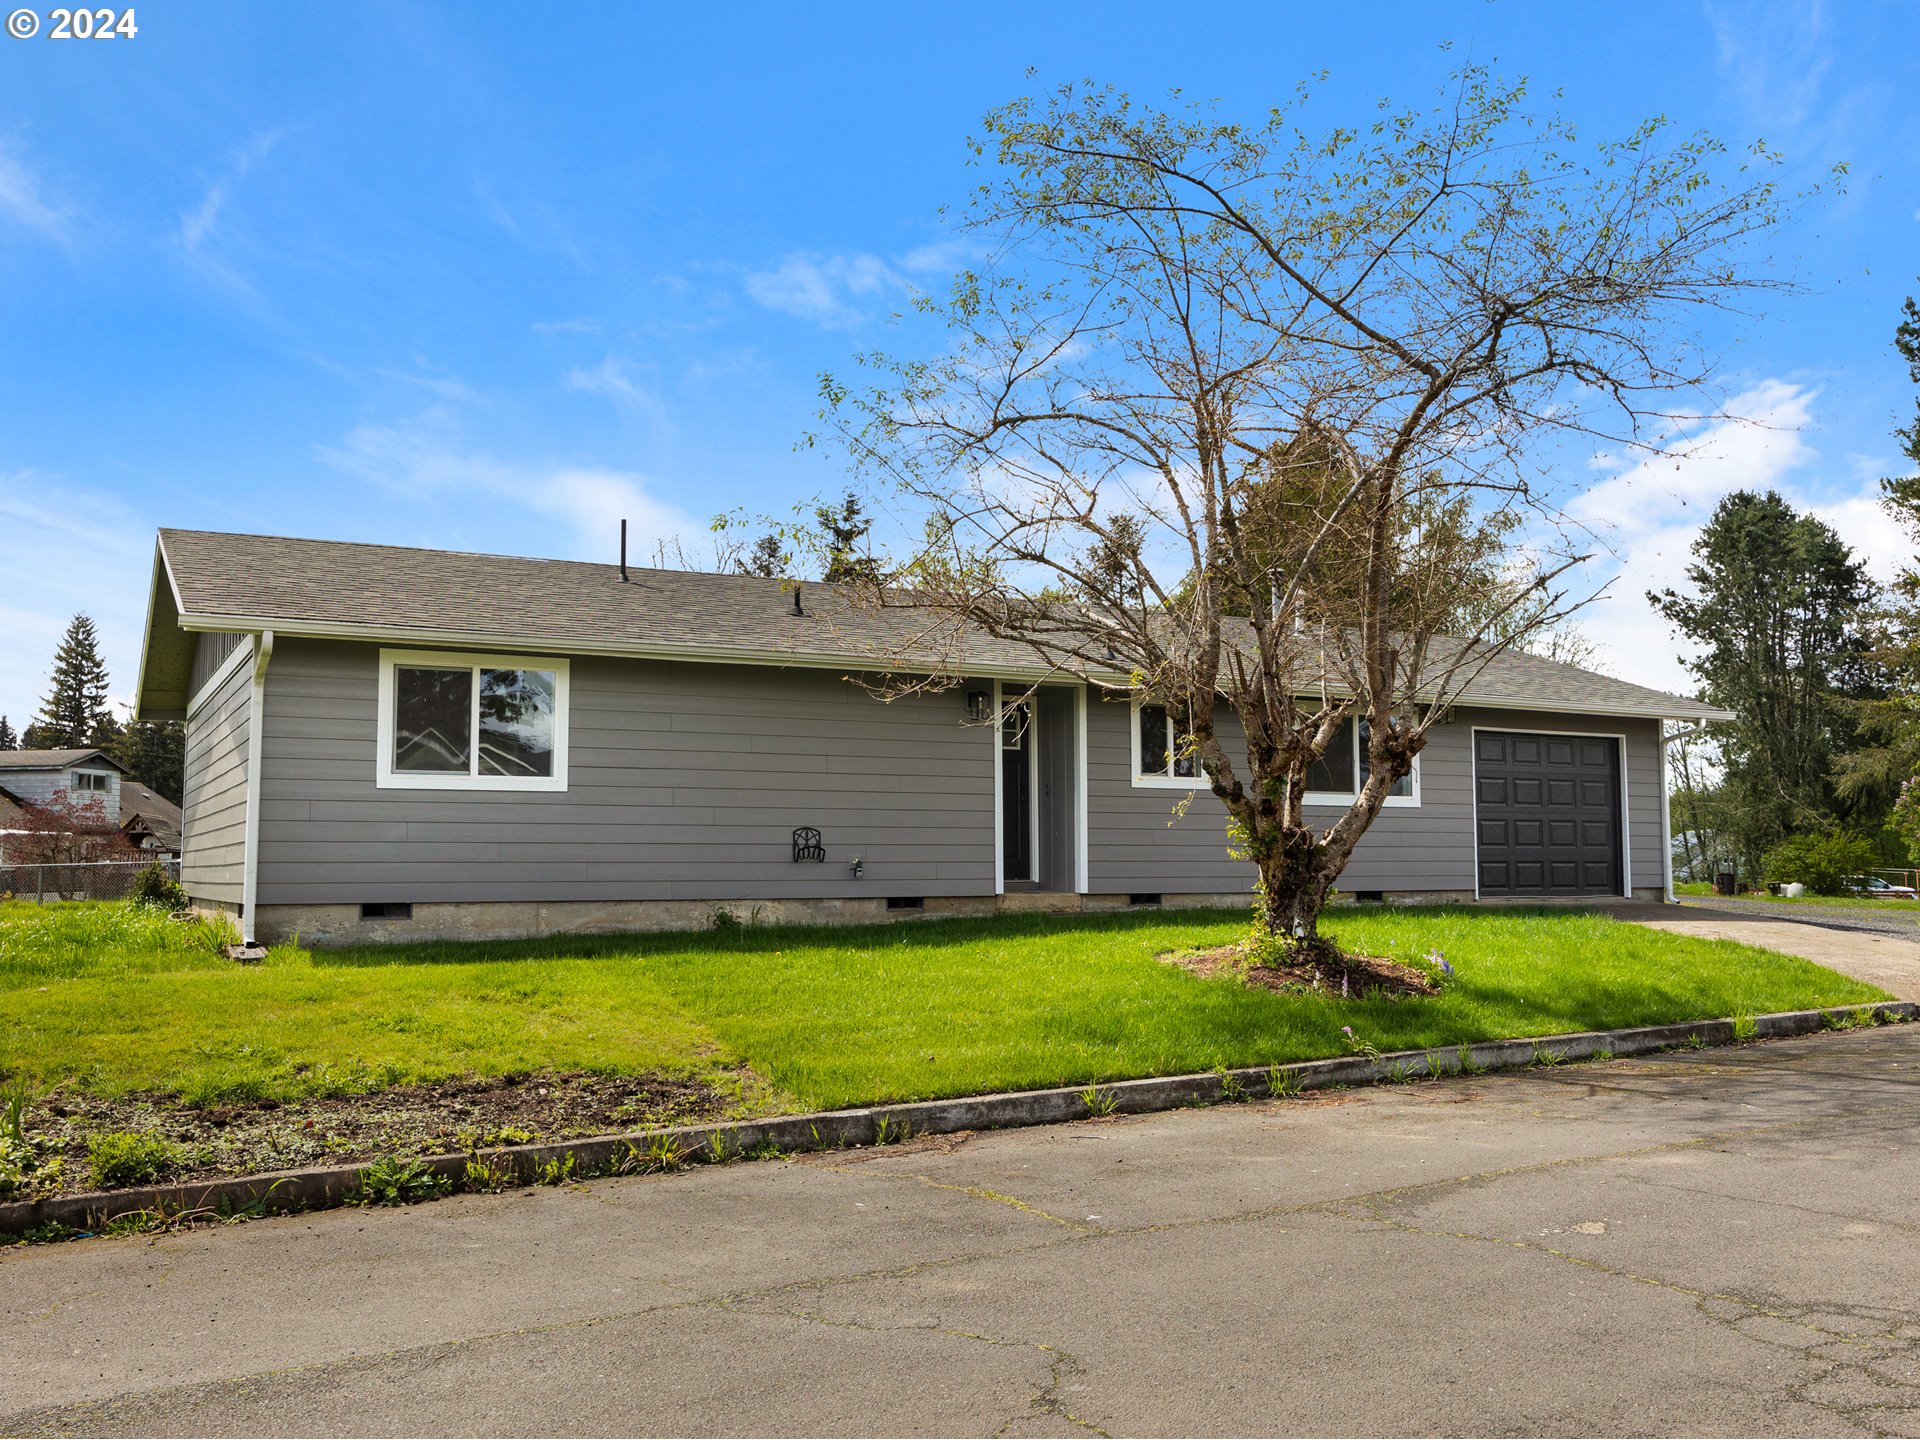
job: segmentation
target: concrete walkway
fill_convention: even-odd
[[[1755,918],[1749,914],[1715,909],[1709,904],[1685,904],[1678,906],[1623,906],[1613,911],[1620,917],[1657,929],[1715,939],[1726,939],[1797,955],[1883,989],[1899,999],[1920,1001],[1920,942],[1865,930],[1830,928],[1811,918],[1787,919]]]
[[[1073,1125],[368,1212],[334,1212],[152,1239],[101,1240],[0,1252],[0,1434],[714,1434],[1465,1433],[1920,1434],[1920,1025],[1769,1044]]]

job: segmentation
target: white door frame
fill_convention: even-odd
[[[1083,684],[1076,688],[1074,723],[1075,753],[1070,782],[1074,787],[1072,815],[1075,849],[1073,876],[1074,893],[1086,894],[1089,888],[1088,823],[1087,687]],[[1004,750],[1001,743],[1006,703],[1002,680],[993,681],[993,723],[989,727],[995,760],[992,772],[994,843],[994,894],[1005,895],[1007,881],[1004,839]],[[1030,875],[1010,878],[1036,883],[1039,878],[1040,806],[1038,724],[1038,694],[1028,696],[1028,730],[1025,745],[1029,770],[1029,843]]]

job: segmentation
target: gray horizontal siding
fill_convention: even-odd
[[[282,639],[266,680],[258,903],[263,905],[372,902],[705,900],[991,894],[994,863],[992,734],[961,723],[964,701],[954,692],[882,703],[832,672],[574,658],[571,665],[569,782],[566,792],[426,791],[375,786],[377,646]],[[825,864],[791,862],[791,831],[804,824],[820,828],[829,853]],[[853,880],[846,864],[856,854],[866,860],[864,878]]]
[[[377,647],[282,639],[268,677],[261,805],[260,903],[730,899],[990,894],[993,881],[993,736],[959,722],[963,701],[953,692],[883,704],[831,672],[576,658],[572,664],[570,786],[564,794],[393,790],[374,785]],[[1473,878],[1471,727],[1625,733],[1633,883],[1661,883],[1657,723],[1464,709],[1434,732],[1422,761],[1422,805],[1386,809],[1362,842],[1342,882],[1343,890],[1472,890]],[[1250,892],[1252,867],[1227,857],[1224,808],[1204,790],[1175,818],[1183,792],[1132,785],[1128,705],[1088,703],[1089,889],[1096,893]],[[791,863],[790,831],[801,824],[821,828],[830,854],[825,865]],[[244,810],[244,747],[240,787],[223,791],[236,815]],[[863,879],[851,879],[845,863],[857,853],[867,861]],[[238,847],[230,852],[237,896]]]
[[[1474,880],[1471,732],[1474,726],[1535,732],[1594,732],[1624,736],[1631,885],[1645,887],[1663,884],[1658,721],[1461,708],[1452,721],[1433,730],[1421,759],[1421,805],[1385,808],[1364,836],[1339,884],[1344,891],[1473,890]],[[1174,813],[1185,792],[1132,785],[1129,706],[1117,703],[1089,705],[1089,884],[1095,893],[1251,890],[1253,868],[1226,855],[1225,809],[1209,791],[1198,791],[1180,819]],[[1230,717],[1221,727],[1230,755],[1244,742]],[[1310,806],[1308,816],[1329,824],[1339,812]]]
[[[228,676],[219,689],[187,720],[182,815],[182,885],[193,898],[240,904],[242,896],[251,688],[250,668],[241,666]]]

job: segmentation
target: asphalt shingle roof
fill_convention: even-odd
[[[105,758],[103,752],[96,748],[0,750],[0,770],[59,769],[96,757]]]
[[[777,579],[631,567],[624,584],[615,565],[362,544],[168,529],[160,532],[162,550],[183,621],[194,629],[277,629],[287,633],[328,634],[582,651],[836,664],[877,669],[929,669],[1018,674],[1036,669],[1035,655],[1021,644],[972,632],[953,644],[954,630],[920,610],[875,610],[818,581],[799,585],[803,614],[795,614],[795,584]],[[1530,655],[1511,652],[1496,658],[1469,686],[1463,702],[1502,707],[1628,713],[1707,720],[1722,713],[1703,704]]]

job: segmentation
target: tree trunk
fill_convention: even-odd
[[[1289,827],[1257,859],[1259,871],[1259,917],[1265,934],[1316,947],[1323,943],[1318,932],[1318,921],[1340,872],[1309,827]]]

